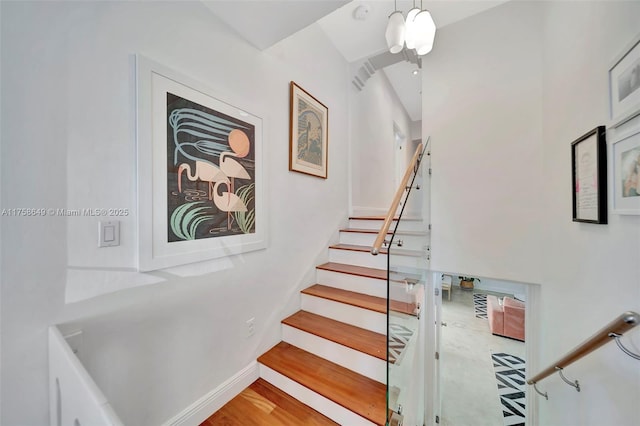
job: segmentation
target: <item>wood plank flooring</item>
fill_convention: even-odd
[[[269,383],[262,379],[258,379],[237,396],[201,424],[200,426],[290,426],[299,425],[322,426],[337,426],[338,424],[283,392]]]

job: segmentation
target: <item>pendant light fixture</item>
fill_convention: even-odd
[[[413,8],[407,14],[406,22],[401,11],[397,10],[397,0],[394,0],[394,13],[390,14],[385,36],[390,53],[399,53],[405,46],[409,49],[415,49],[417,54],[421,56],[428,53],[432,50],[436,31],[436,27],[430,12],[422,7],[422,0],[420,9],[415,6],[415,0]]]
[[[433,47],[435,37],[436,29],[435,23],[429,11],[423,8],[415,17],[413,24],[417,29],[415,32],[415,47],[417,55],[425,55],[431,51]],[[422,0],[421,1],[422,6]]]
[[[405,34],[405,44],[408,49],[415,49],[416,32],[417,28],[414,20],[416,16],[422,9],[417,8],[414,0],[413,4],[413,8],[409,10],[407,14],[405,26],[406,27]]]
[[[394,0],[394,7],[395,11],[390,15],[386,31],[385,36],[389,50],[392,54],[398,53],[402,50],[405,42],[405,23],[403,15],[401,11],[397,10],[397,2]]]

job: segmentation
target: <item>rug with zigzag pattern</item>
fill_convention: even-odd
[[[504,426],[525,426],[525,389],[526,385],[525,372],[525,360],[519,357],[505,353],[491,353],[501,406],[503,411]]]

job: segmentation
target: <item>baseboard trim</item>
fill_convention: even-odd
[[[177,415],[164,423],[163,426],[197,426],[241,392],[252,383],[259,378],[260,374],[259,367],[257,361],[254,361],[214,389],[203,396]]]

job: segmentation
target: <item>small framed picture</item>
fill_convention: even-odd
[[[616,128],[615,139],[611,147],[611,152],[613,167],[613,212],[617,214],[640,215],[640,114],[630,121],[628,128],[632,130],[626,132],[622,131],[624,126]]]
[[[572,150],[572,169],[573,221],[600,224],[607,224],[607,189],[606,178],[607,174],[606,155],[606,133],[605,126],[599,126],[576,140],[571,144]]]
[[[290,149],[289,170],[307,174],[326,179],[328,168],[327,164],[328,158],[328,108],[313,96],[292,81],[290,85]]]
[[[614,127],[627,120],[637,113],[640,108],[640,33],[624,50],[614,61],[609,71],[610,118]]]

